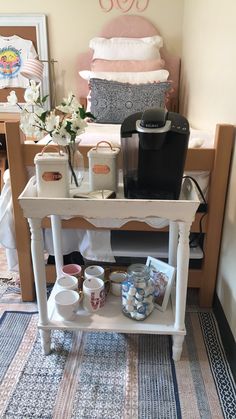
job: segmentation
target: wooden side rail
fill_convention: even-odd
[[[235,138],[235,127],[231,125],[217,125],[215,136],[215,151],[214,162],[211,174],[209,192],[208,214],[207,233],[205,236],[204,245],[203,273],[201,281],[200,292],[200,304],[205,307],[210,307],[212,304],[217,274],[223,223],[228,183],[233,146]]]
[[[0,191],[2,190],[3,184],[3,176],[5,169],[6,171],[7,163],[7,154],[5,150],[0,150]],[[0,134],[4,134],[5,136],[5,123],[0,121]]]
[[[10,172],[10,177],[12,194],[13,208],[15,224],[16,248],[17,248],[21,289],[22,301],[33,301],[35,297],[34,278],[32,269],[30,235],[27,219],[24,218],[22,209],[21,209],[18,201],[18,197],[22,191],[28,180],[27,171],[24,164],[23,151],[23,138],[20,134],[19,127],[19,123],[15,122],[11,123],[6,121],[5,125],[6,139],[8,159],[8,163]]]

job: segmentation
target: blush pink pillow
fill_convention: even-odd
[[[112,60],[98,59],[94,59],[91,64],[91,71],[116,72],[137,72],[152,71],[156,70],[163,69],[165,65],[165,61],[163,59],[143,60]]]

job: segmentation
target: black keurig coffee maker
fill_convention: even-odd
[[[153,108],[133,114],[126,118],[121,126],[121,144],[123,156],[123,168],[124,194],[126,198],[140,199],[179,199],[183,173],[189,138],[189,125],[187,120],[178,113],[170,112],[160,108]]]

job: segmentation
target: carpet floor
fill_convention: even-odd
[[[197,303],[196,294],[188,290],[188,303],[186,315],[186,325],[187,333],[184,343],[181,360],[177,362],[172,361],[171,346],[171,338],[167,336],[120,334],[116,333],[73,332],[52,331],[52,352],[48,357],[42,354],[39,333],[37,329],[38,316],[36,303],[22,303],[17,282],[5,272],[0,278],[0,418],[9,419],[147,419],[236,419],[236,387],[226,358],[215,318],[210,310],[199,310]]]
[[[173,362],[171,354],[171,339],[167,336],[119,334],[115,333],[74,332],[52,331],[52,353],[48,356],[42,355],[39,332],[37,330],[37,312],[31,311],[33,303],[24,304],[19,311],[19,302],[15,301],[11,293],[6,292],[5,301],[10,296],[9,310],[3,309],[6,303],[1,303],[0,336],[1,343],[0,362],[0,417],[6,419],[29,419],[33,418],[58,419],[122,419],[172,419],[176,418],[195,419],[236,418],[236,388],[224,352],[214,316],[211,312],[195,311],[185,313],[187,333],[180,362]]]

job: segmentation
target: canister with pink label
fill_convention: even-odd
[[[58,152],[43,152],[36,154],[34,161],[36,169],[37,195],[40,197],[58,197],[69,197],[69,179],[68,156],[66,153]]]
[[[117,158],[120,151],[119,147],[114,147],[110,142],[106,141],[101,141],[88,152],[89,166],[89,185],[90,191],[106,189],[107,190],[117,191],[118,185],[118,175]]]

